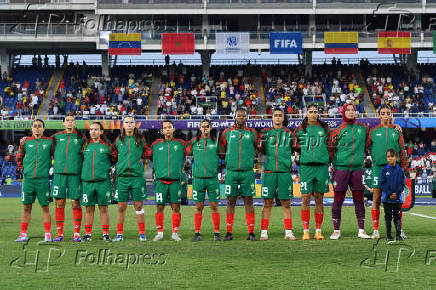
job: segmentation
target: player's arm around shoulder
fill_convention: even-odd
[[[25,144],[28,139],[27,137],[23,137],[20,141],[20,142],[17,154],[17,165],[20,170],[23,170],[23,160],[26,153],[25,148]]]
[[[219,138],[219,142],[218,144],[219,146],[218,153],[222,159],[225,155],[227,150],[227,134],[230,130],[231,129],[227,128],[221,134]]]

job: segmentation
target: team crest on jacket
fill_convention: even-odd
[[[46,144],[43,144],[43,150],[45,150],[47,146]]]
[[[100,152],[103,152],[104,149],[102,148],[100,148]]]
[[[78,142],[78,139],[74,139],[74,142],[77,146]]]

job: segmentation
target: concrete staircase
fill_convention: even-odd
[[[258,115],[262,115],[266,113],[265,110],[264,96],[264,92],[262,88],[262,80],[261,73],[260,71],[256,71],[254,75],[253,80],[255,88],[259,94],[258,105],[258,111],[257,109]]]
[[[41,105],[38,112],[38,116],[42,116],[44,120],[45,119],[47,118],[48,114],[49,105],[51,98],[55,96],[57,88],[59,87],[59,84],[63,74],[63,71],[57,70],[55,70],[52,77],[49,87],[48,87]]]
[[[370,99],[369,91],[363,76],[361,72],[357,69],[356,68],[355,72],[359,86],[362,88],[364,96],[363,102],[364,110],[366,114],[366,117],[370,117],[369,113],[370,114],[374,114],[376,113]]]
[[[156,115],[157,111],[157,102],[159,94],[159,90],[161,78],[161,71],[160,69],[156,69],[153,71],[152,90],[152,94],[149,112],[149,115]]]

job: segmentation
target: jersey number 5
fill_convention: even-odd
[[[378,177],[374,177],[374,181],[373,179],[374,183],[374,186],[377,186],[378,184],[378,180],[379,178]]]

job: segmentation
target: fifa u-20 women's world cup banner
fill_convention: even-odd
[[[395,118],[394,124],[397,124],[403,128],[432,128],[436,127],[436,118]],[[104,129],[118,129],[122,128],[122,120],[82,120],[76,119],[76,125],[77,129],[89,129],[92,122],[97,121],[102,122]],[[32,125],[32,120],[0,120],[0,130],[30,130]],[[176,129],[186,130],[193,129],[198,129],[203,118],[199,117],[198,119],[184,120],[173,120]],[[163,120],[146,120],[138,118],[136,120],[138,129],[160,129]],[[272,120],[262,119],[253,119],[247,121],[247,126],[251,128],[267,128],[272,127]],[[224,120],[212,119],[211,122],[214,129],[224,129],[234,125],[234,120]],[[62,120],[50,120],[45,121],[46,129],[63,129]],[[376,118],[366,118],[364,119],[358,119],[358,122],[365,124],[369,127],[374,127],[380,123],[380,119]],[[337,128],[342,123],[342,119],[336,118],[324,119],[328,124],[330,128]],[[302,119],[290,119],[289,122],[288,127],[294,129],[301,125]]]

